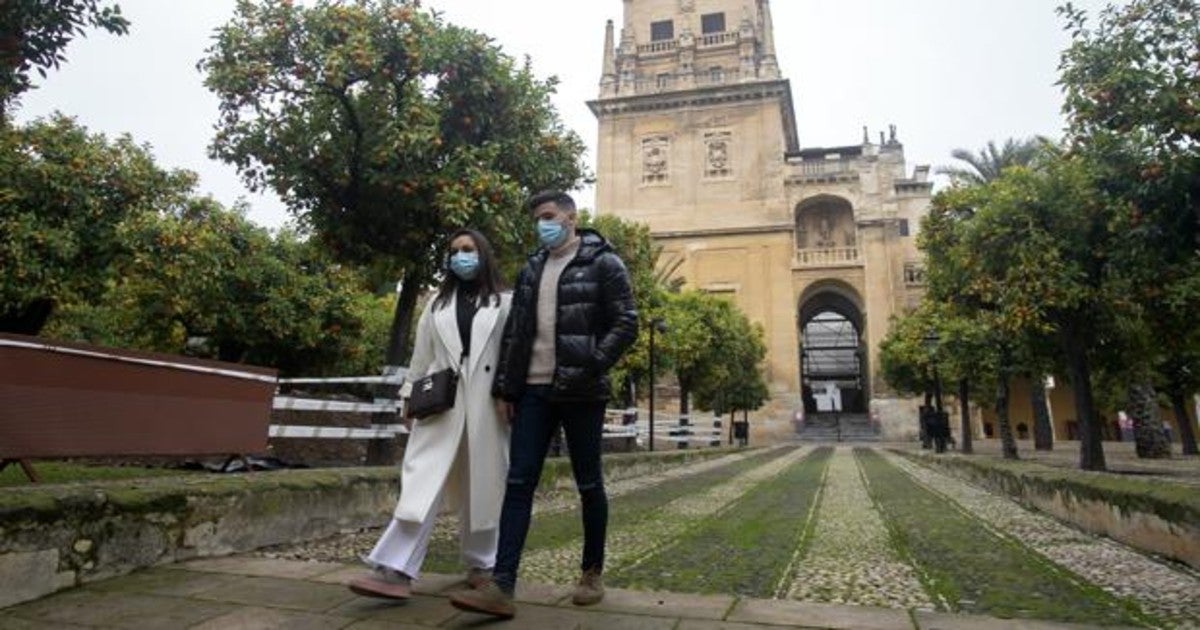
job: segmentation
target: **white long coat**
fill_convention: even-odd
[[[431,509],[439,509],[433,503],[439,491],[446,484],[464,432],[468,440],[468,460],[470,497],[460,497],[455,484],[448,485],[444,499],[449,509],[458,508],[463,500],[470,500],[470,531],[497,529],[508,467],[510,426],[499,401],[491,396],[492,381],[497,369],[502,332],[511,305],[511,293],[503,293],[499,305],[481,305],[473,320],[471,336],[472,351],[460,377],[454,407],[446,412],[414,421],[404,456],[401,480],[401,496],[393,515],[397,520],[422,522]],[[459,363],[462,351],[456,313],[456,295],[442,308],[433,311],[431,299],[420,316],[416,332],[414,352],[409,367],[409,382]]]

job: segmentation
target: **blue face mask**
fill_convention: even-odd
[[[545,247],[549,249],[555,249],[564,243],[568,235],[567,230],[563,224],[557,221],[552,220],[540,219],[537,224],[538,235],[540,243]]]
[[[450,270],[461,280],[468,281],[475,279],[479,270],[479,257],[477,252],[457,252],[451,256],[449,263]]]

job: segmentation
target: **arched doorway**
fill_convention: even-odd
[[[799,305],[800,371],[802,399],[806,414],[837,412],[858,414],[867,412],[868,390],[867,347],[864,340],[865,320],[857,292],[843,283],[831,281],[812,286],[802,297]]]

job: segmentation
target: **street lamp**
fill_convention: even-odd
[[[649,321],[649,370],[650,374],[649,393],[649,409],[648,422],[649,426],[648,443],[648,448],[651,453],[654,449],[655,390],[655,332],[665,333],[666,329],[664,319],[655,317]]]

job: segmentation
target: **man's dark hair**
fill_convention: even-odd
[[[537,208],[546,203],[553,203],[561,210],[567,212],[576,212],[576,206],[572,197],[566,193],[558,190],[546,190],[538,193],[532,196],[528,201],[526,205],[529,212],[534,212]]]

